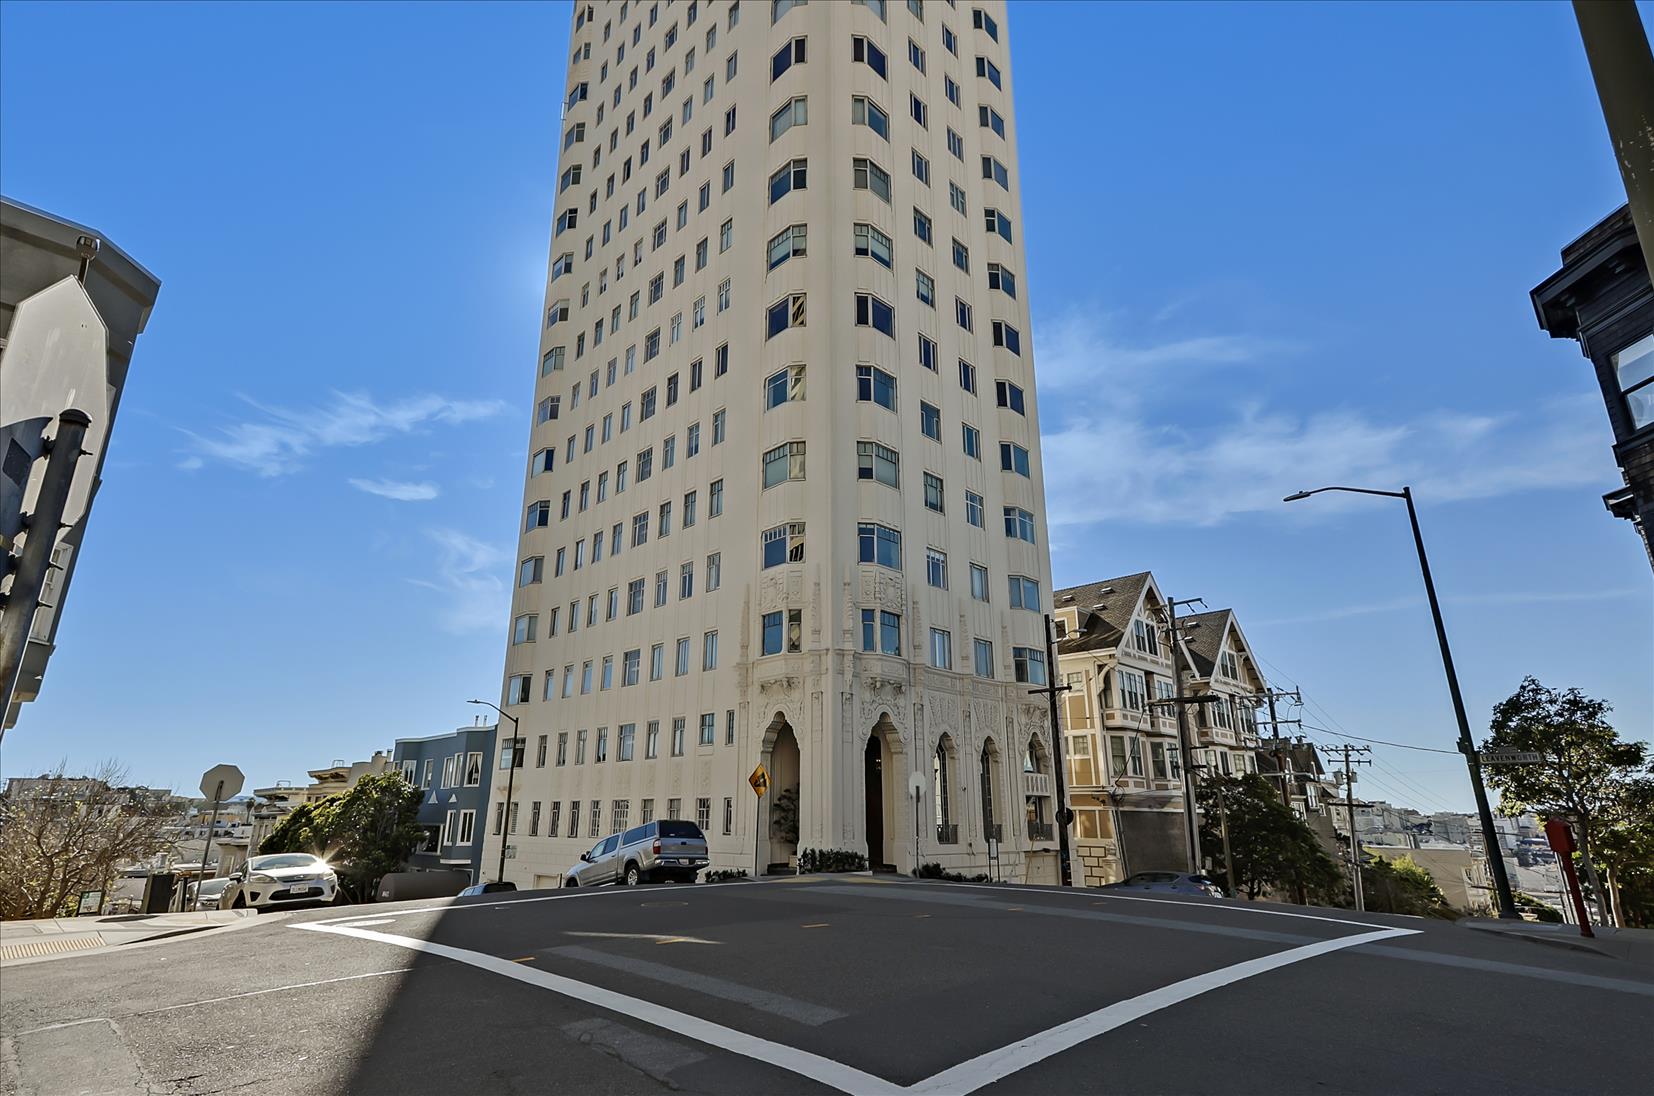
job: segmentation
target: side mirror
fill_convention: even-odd
[[[591,858],[590,853],[586,852],[581,852],[579,859],[583,862],[590,862]]]

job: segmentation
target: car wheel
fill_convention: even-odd
[[[573,889],[578,887],[578,881],[571,877],[565,881],[564,885],[565,889]]]
[[[625,871],[624,880],[624,885],[629,886],[637,886],[641,883],[642,879],[640,871],[636,864],[628,864]]]
[[[242,909],[246,908],[246,903],[244,895],[238,893],[231,905],[231,909]]]

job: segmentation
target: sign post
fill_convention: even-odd
[[[762,800],[769,787],[769,776],[764,766],[760,762],[750,775],[748,781],[755,794],[755,857],[754,880],[762,877],[763,817]]]
[[[220,806],[223,801],[240,793],[244,783],[244,776],[237,766],[222,764],[205,771],[200,784],[201,795],[212,799],[212,815],[205,835],[197,886],[199,894],[199,882],[207,879],[207,865]],[[184,899],[180,898],[180,911],[184,912]],[[187,894],[187,884],[181,891]]]
[[[919,873],[921,824],[920,820],[921,800],[927,786],[927,782],[923,773],[916,771],[912,776],[910,784],[914,799],[914,848],[913,875],[916,879]]]
[[[1563,818],[1547,818],[1545,825],[1546,838],[1551,849],[1557,854],[1581,930],[1581,936],[1594,937],[1583,899],[1579,882],[1572,858],[1575,848],[1571,826]]]

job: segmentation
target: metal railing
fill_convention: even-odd
[[[1049,823],[1029,820],[1027,825],[1029,840],[1051,840],[1053,836],[1053,826]]]
[[[952,845],[958,843],[958,825],[953,823],[938,823],[936,827],[936,839],[939,844]]]

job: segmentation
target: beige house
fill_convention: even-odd
[[[596,841],[656,816],[694,819],[709,836],[714,868],[767,871],[807,848],[850,851],[905,870],[920,862],[987,872],[991,840],[1009,877],[1055,877],[1054,798],[1047,710],[1027,689],[1047,680],[1042,617],[1050,587],[1005,3],[703,3],[576,3],[563,107],[562,144],[502,704],[520,723],[523,758],[506,876],[524,886],[553,884]],[[762,763],[770,792],[757,801],[747,779]]]
[[[1182,672],[1184,697],[1209,701],[1184,705],[1196,782],[1206,774],[1257,772],[1255,698],[1266,686],[1231,609],[1179,617],[1175,669],[1166,600],[1148,571],[1057,591],[1054,610],[1060,674],[1068,689],[1062,706],[1071,801],[1076,814],[1076,853],[1086,884],[1100,885],[1143,870],[1186,870],[1188,839],[1183,782],[1184,750],[1180,747],[1174,672]]]
[[[369,760],[352,762],[337,758],[330,764],[308,772],[310,782],[302,786],[279,780],[275,785],[252,790],[255,802],[250,809],[251,830],[247,837],[249,848],[254,851],[280,820],[299,806],[317,802],[329,796],[349,789],[365,776],[382,774],[392,766],[391,751],[375,751]]]

